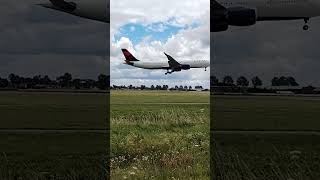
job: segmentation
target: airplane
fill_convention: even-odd
[[[103,22],[110,23],[110,13],[109,15],[110,5],[109,0],[74,0],[70,1],[60,0],[48,0],[51,2],[36,4],[43,7],[60,11],[71,14],[77,16],[89,19]]]
[[[169,55],[164,52],[168,60],[168,62],[162,61],[164,62],[151,62],[153,61],[144,62],[137,59],[126,49],[122,49],[123,54],[125,58],[125,64],[135,67],[146,69],[164,69],[168,71],[164,75],[170,74],[183,70],[188,70],[192,68],[203,68],[206,70],[210,66],[210,62],[205,60],[196,60],[180,62],[177,61]]]
[[[210,4],[211,8],[211,32],[217,32],[226,31],[230,25],[233,26],[249,26],[253,25],[258,21],[265,21],[288,20],[292,20],[303,19],[305,23],[302,30],[308,30],[309,28],[308,23],[309,19],[313,17],[320,16],[320,0],[211,0]]]

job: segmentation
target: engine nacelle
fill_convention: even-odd
[[[219,9],[211,11],[211,17],[210,30],[211,32],[215,32],[226,31],[228,28],[228,21],[227,19],[228,15],[228,11],[224,9]]]
[[[229,25],[238,26],[248,26],[253,25],[256,23],[257,19],[257,14],[255,9],[252,9],[240,7],[231,7],[233,8],[228,8],[228,14],[227,18],[228,22]]]
[[[242,7],[230,7],[232,8],[213,10],[213,11],[211,15],[211,32],[216,32],[225,31],[227,30],[229,25],[238,26],[248,26],[253,25],[256,23],[257,19],[257,13],[255,9],[246,8]]]
[[[181,64],[181,69],[183,70],[187,70],[191,68],[191,66],[187,64]]]

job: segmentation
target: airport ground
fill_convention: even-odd
[[[17,179],[22,176],[26,179],[56,179],[70,177],[74,179],[101,177],[104,172],[101,166],[106,144],[105,135],[98,130],[107,123],[104,118],[106,95],[98,93],[47,93],[25,92],[0,92],[0,112],[1,116],[0,143],[0,179]],[[319,133],[320,97],[302,97],[288,96],[284,97],[264,96],[232,96],[214,95],[211,100],[213,104],[211,113],[213,117],[211,133],[213,137],[212,162],[213,177],[217,179],[270,179],[318,179],[320,166],[320,138]],[[207,179],[209,175],[209,124],[210,104],[209,93],[197,92],[137,91],[111,91],[111,167],[113,179],[137,179],[142,177],[157,178],[182,178]],[[46,130],[50,128],[54,131],[41,132],[34,129]],[[54,132],[58,129],[66,130],[64,132]],[[28,131],[15,131],[22,128]]]

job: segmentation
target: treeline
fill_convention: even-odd
[[[45,88],[64,89],[92,89],[97,88],[95,89],[105,90],[109,88],[110,81],[108,80],[110,79],[108,75],[100,74],[97,78],[97,80],[87,79],[82,79],[76,78],[74,79],[70,73],[64,73],[63,75],[59,76],[55,79],[49,79],[51,78],[47,75],[41,76],[43,75],[38,75],[31,77],[23,77],[12,73],[7,77],[9,78],[1,78],[0,76],[0,88],[25,89],[41,89]]]
[[[124,85],[120,86],[114,85],[110,87],[110,89],[117,90],[171,90],[188,91],[209,91],[209,89],[204,89],[203,86],[196,86],[193,88],[192,86],[188,86],[176,85],[174,87],[170,87],[167,85],[157,85],[145,86],[147,85],[135,86],[131,85],[127,86]]]
[[[254,77],[250,79],[245,78],[247,77],[242,76],[238,77],[235,81],[231,76],[224,76],[221,81],[215,76],[211,76],[210,86],[230,86],[247,87],[251,84],[252,87],[256,88],[260,87],[264,85],[263,81],[257,76]],[[271,86],[299,86],[299,85],[293,77],[288,77],[283,76],[279,77],[274,77],[271,81]]]

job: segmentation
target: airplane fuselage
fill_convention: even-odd
[[[40,5],[44,7],[64,12],[77,16],[85,18],[109,23],[110,21],[110,13],[109,15],[110,3],[106,0],[73,0],[69,1],[59,0],[50,0],[51,2],[39,4]]]
[[[144,61],[139,61],[135,62],[132,62],[129,64],[135,67],[146,69],[171,69],[167,61],[158,62]],[[181,61],[178,63],[185,64],[186,64],[190,65],[190,68],[206,68],[210,66],[210,62],[205,60],[192,60],[194,61],[188,60],[190,61]]]
[[[320,1],[314,0],[215,0],[226,8],[238,6],[251,8],[256,9],[257,15],[257,20],[277,20],[296,19],[308,17],[313,17],[320,16]]]
[[[89,18],[100,21],[104,22],[108,22],[109,20],[109,3],[107,3],[107,0],[93,0],[87,1],[89,0],[73,0],[77,5],[78,3],[78,7],[72,14],[82,17]]]
[[[304,30],[308,30],[309,26],[307,24],[310,18],[320,16],[320,0],[212,0],[212,14],[211,31],[214,32],[224,31],[228,29],[228,26],[249,26],[254,24],[258,21],[265,21],[288,20],[303,19],[305,23],[303,27]]]

